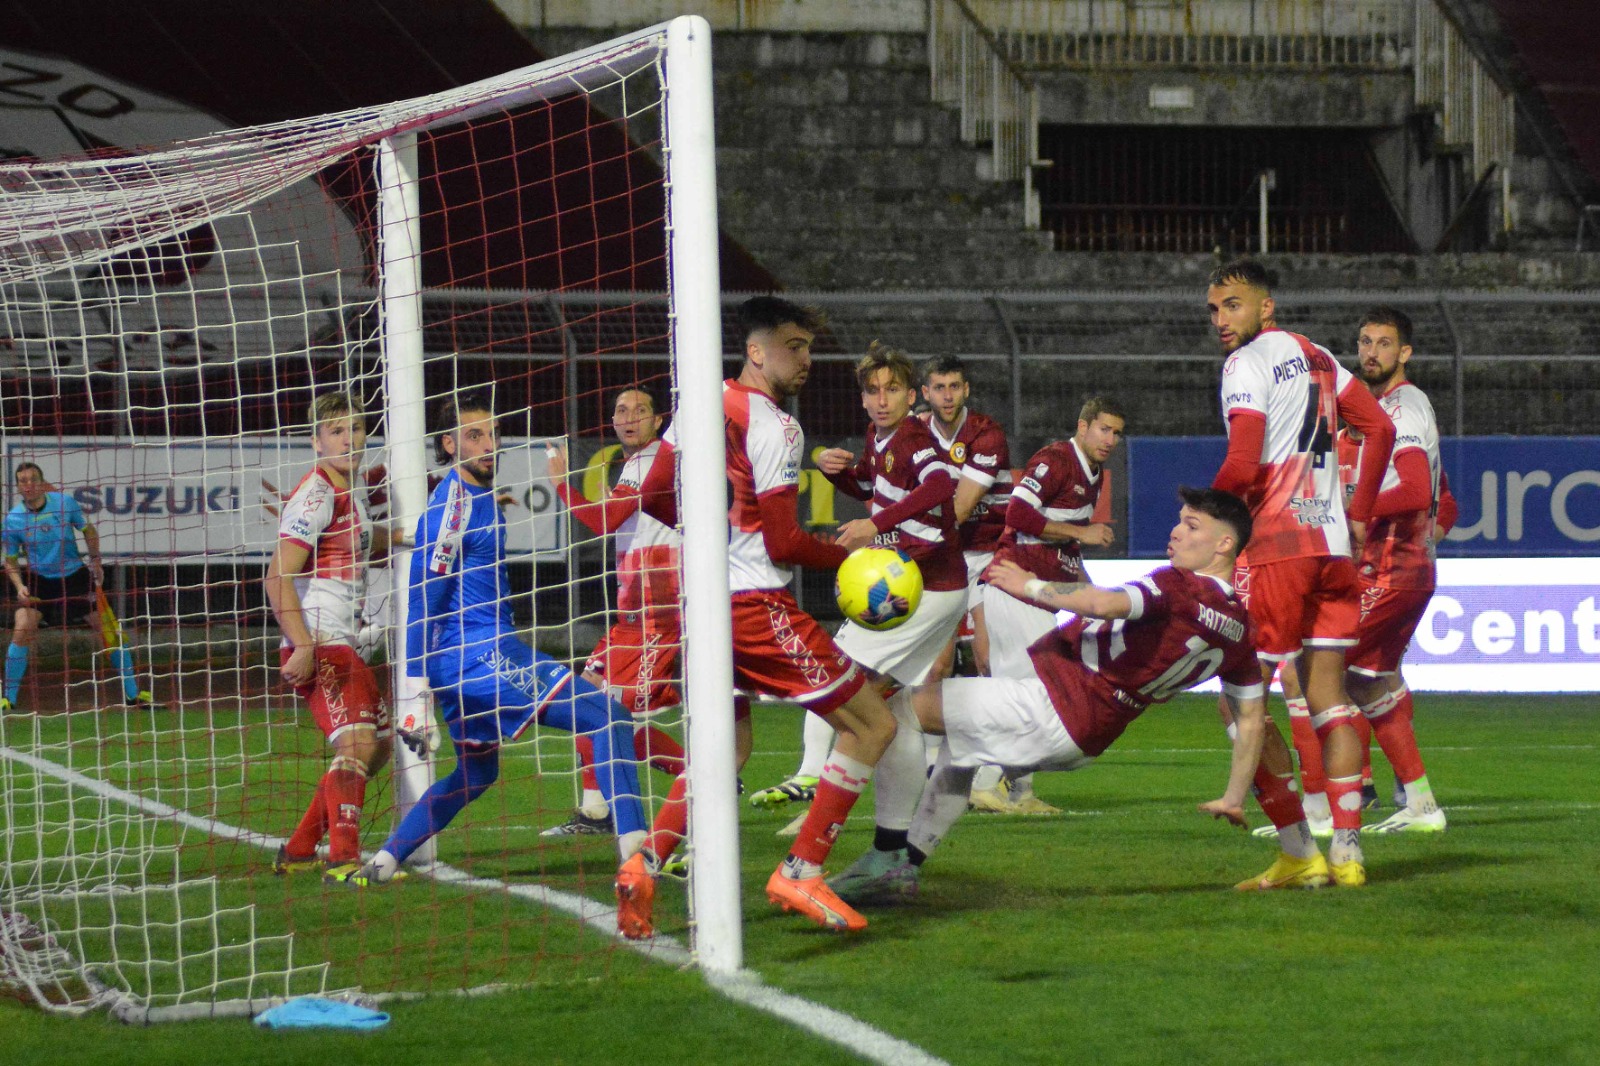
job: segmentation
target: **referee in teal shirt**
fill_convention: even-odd
[[[36,463],[22,462],[15,470],[15,481],[21,499],[5,516],[3,534],[3,565],[16,602],[13,632],[5,663],[4,696],[0,700],[0,711],[14,711],[40,624],[56,626],[81,623],[95,613],[94,592],[104,584],[98,533],[87,521],[78,502],[60,492],[49,491],[42,469]],[[126,704],[133,706],[150,705],[152,694],[138,690],[130,651],[123,647],[108,648],[111,661],[120,674]],[[88,555],[87,567],[77,545],[77,532],[82,532]],[[19,565],[18,556],[27,556],[27,571]]]

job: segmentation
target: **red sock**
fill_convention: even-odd
[[[1313,728],[1305,700],[1288,700],[1293,744],[1299,759],[1299,764],[1302,792],[1306,794],[1326,792],[1326,775],[1323,762],[1321,742]]]
[[[687,778],[681,775],[675,778],[663,803],[656,816],[644,846],[660,860],[664,860],[673,854],[686,833],[687,821],[687,805],[685,801],[687,786]]]
[[[1361,782],[1359,774],[1353,776],[1327,779],[1326,788],[1334,830],[1348,829],[1359,830],[1361,826]]]
[[[594,762],[594,753],[592,740],[586,735],[581,734],[576,737],[575,742],[577,753],[581,768],[581,780],[582,788],[589,791],[599,791],[599,783],[593,766]]]
[[[330,843],[329,862],[335,864],[352,862],[360,859],[360,822],[367,779],[365,768],[355,759],[336,757],[324,778]]]
[[[1293,774],[1277,775],[1262,766],[1257,769],[1254,781],[1255,793],[1260,807],[1275,827],[1281,829],[1305,820],[1301,799],[1291,788]]]
[[[815,797],[789,853],[795,858],[820,865],[825,862],[838,835],[871,775],[871,767],[836,751],[830,755],[817,785]]]
[[[635,752],[637,761],[649,763],[653,768],[676,777],[685,771],[684,749],[668,734],[652,726],[643,726],[635,730]]]
[[[1425,771],[1414,733],[1412,696],[1409,688],[1403,687],[1391,696],[1394,702],[1393,709],[1371,720],[1372,730],[1402,785],[1424,777]]]
[[[1362,752],[1362,760],[1361,779],[1364,787],[1373,783],[1372,769],[1371,744],[1373,733],[1372,725],[1362,713],[1352,720],[1352,724],[1355,729]]]
[[[286,844],[286,852],[293,857],[313,856],[327,829],[327,806],[325,796],[326,775],[318,782],[314,796],[296,829]]]

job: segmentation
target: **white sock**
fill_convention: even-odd
[[[1278,828],[1279,845],[1282,851],[1298,859],[1308,859],[1319,853],[1319,849],[1310,831],[1308,821],[1302,820],[1291,825]]]
[[[1304,811],[1309,821],[1327,822],[1331,820],[1331,809],[1325,792],[1304,794],[1302,802]]]
[[[600,790],[584,788],[579,808],[582,813],[591,818],[605,818],[609,812],[608,804]]]
[[[1414,814],[1427,814],[1438,810],[1438,804],[1433,794],[1426,774],[1411,782],[1403,784],[1407,808]]]
[[[975,769],[971,785],[973,790],[980,791],[994,789],[999,783],[1003,774],[1002,767],[986,765]]]
[[[803,750],[801,762],[795,776],[820,779],[825,764],[836,734],[832,726],[820,715],[806,713],[803,726]]]
[[[1014,803],[1033,794],[1033,772],[1007,777],[1008,789],[1008,798]]]
[[[646,830],[640,829],[617,836],[617,843],[619,860],[624,862],[630,858],[643,847],[647,834]]]
[[[927,780],[922,730],[912,707],[910,690],[902,690],[887,702],[897,724],[896,735],[876,765],[874,777],[875,797],[875,825],[887,829],[909,829]]]
[[[386,850],[380,850],[374,857],[371,862],[379,882],[390,881],[398,870],[399,863],[397,858],[391,853]]]
[[[1364,858],[1360,842],[1360,830],[1336,829],[1329,853],[1329,861],[1337,865],[1352,861],[1363,862]]]
[[[968,796],[973,787],[974,769],[951,767],[949,747],[946,742],[941,747],[933,773],[928,781],[908,834],[908,843],[927,855],[932,853],[949,830],[966,809]]]

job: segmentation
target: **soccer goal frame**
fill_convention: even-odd
[[[102,317],[66,345],[81,349],[88,378],[90,340],[109,347],[124,379],[132,362],[116,297],[86,289],[84,278],[111,291],[111,264],[133,260],[148,272],[181,266],[191,250],[180,240],[210,219],[226,217],[321,173],[328,160],[371,151],[376,182],[375,315],[385,401],[383,420],[388,465],[389,519],[397,529],[413,529],[426,504],[429,442],[426,417],[423,175],[419,167],[418,136],[526,105],[554,100],[653,65],[660,76],[661,154],[665,215],[667,333],[677,442],[682,551],[683,625],[682,677],[687,738],[691,848],[690,933],[695,960],[708,975],[729,975],[743,968],[729,599],[725,434],[720,416],[723,368],[710,27],[691,15],[429,98],[216,135],[140,154],[21,164],[4,172],[8,211],[0,211],[0,298],[36,285],[42,309],[6,310],[3,325],[48,319],[52,303],[41,278],[65,279],[66,298]],[[62,945],[53,937],[49,907],[44,924],[13,923],[40,886],[0,877],[0,954],[39,963],[19,977],[0,969],[0,984],[49,1009],[80,1011],[110,1005],[126,1021],[149,1022],[254,1012],[304,987],[298,977],[327,970],[283,935],[288,962],[242,980],[219,979],[211,987],[142,998],[110,963],[87,953],[83,935],[63,928]],[[138,838],[160,836],[160,843],[114,844],[119,849],[156,847],[171,861],[173,884],[153,878],[137,890],[172,896],[171,936],[211,938],[212,947],[196,952],[180,944],[183,960],[224,953],[230,932],[219,918],[192,922],[177,897],[190,889],[175,858],[189,834],[225,834],[259,853],[277,842],[257,830],[227,826],[159,796],[133,797],[115,783],[73,769],[68,745],[62,768],[1,743],[0,789],[16,774],[31,788],[91,793],[120,810]],[[396,721],[425,712],[400,655],[410,558],[402,546],[392,561],[397,605],[390,656]],[[432,762],[397,743],[393,782],[398,819],[432,782]],[[129,867],[149,863],[137,858],[85,859],[113,912]],[[77,966],[95,996],[63,993],[62,972]],[[214,903],[200,906],[230,921],[253,921],[252,904],[230,910]],[[83,893],[75,873],[61,872],[57,896]],[[154,954],[124,969],[147,971],[169,965]],[[106,983],[91,979],[98,965],[115,975]]]

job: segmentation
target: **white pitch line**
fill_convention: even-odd
[[[881,1066],[950,1066],[946,1061],[843,1012],[765,985],[758,972],[746,970],[730,976],[703,974],[710,988],[730,999],[781,1019]],[[693,955],[675,938],[659,935],[648,941],[630,941],[616,936],[616,908],[594,900],[539,885],[513,884],[496,879],[481,878],[443,863],[414,869],[414,873],[456,887],[503,891],[512,896],[571,914],[617,943],[650,959],[680,968],[693,964]],[[52,762],[6,747],[0,747],[0,756],[100,796],[219,837],[240,841],[275,852],[284,839],[185,812],[172,805],[131,793]]]

